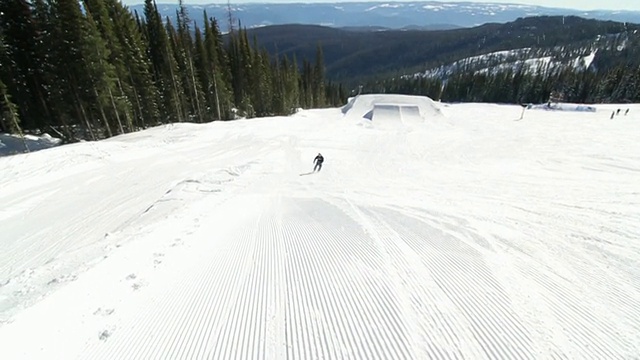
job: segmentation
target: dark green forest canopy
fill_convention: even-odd
[[[322,43],[327,77],[352,89],[361,85],[364,92],[386,92],[429,96],[446,101],[480,101],[510,103],[531,102],[547,102],[552,91],[562,94],[563,101],[588,102],[638,102],[637,82],[640,62],[640,25],[575,17],[542,16],[519,19],[505,24],[487,24],[473,28],[437,31],[356,31],[308,25],[282,25],[249,30],[250,35],[256,36],[259,46],[266,48],[272,55],[304,57],[313,53],[310,44]],[[446,76],[425,77],[405,75],[420,73],[475,56],[484,56],[493,52],[523,50],[520,56],[481,67],[465,66]],[[577,58],[595,55],[588,68],[567,66],[551,68],[542,66],[531,68],[517,65],[529,59],[550,57],[555,62],[573,63]],[[512,61],[514,66],[503,66],[508,61]]]
[[[34,131],[51,131],[69,141],[84,139],[99,139],[165,123],[189,121],[198,123],[247,117],[291,114],[298,108],[334,106],[341,104],[345,96],[340,86],[325,83],[321,48],[308,60],[303,58],[303,67],[285,56],[275,58],[251,43],[245,30],[239,27],[223,40],[217,21],[203,13],[204,29],[196,28],[182,3],[175,24],[160,17],[155,1],[146,0],[143,17],[132,14],[119,0],[0,0],[0,131],[16,132],[22,129]]]
[[[487,24],[472,28],[432,31],[416,30],[356,31],[312,25],[281,25],[264,27],[248,30],[250,36],[255,36],[259,45],[274,55],[304,58],[311,58],[318,43],[322,44],[328,78],[341,81],[358,81],[376,75],[389,77],[399,73],[407,74],[419,72],[464,58],[499,51],[527,48],[545,49],[557,56],[572,54],[575,49],[588,53],[595,47],[601,47],[596,60],[598,67],[610,67],[629,60],[640,62],[639,49],[631,45],[637,44],[639,25],[574,17],[556,17],[543,16],[520,19],[506,24]],[[615,47],[609,47],[618,39],[621,43],[626,37],[629,42],[623,51],[617,51]]]

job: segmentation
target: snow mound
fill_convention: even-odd
[[[443,116],[439,107],[431,98],[423,96],[414,96],[394,94],[367,94],[350,98],[348,102],[341,110],[345,118],[363,123],[371,123],[378,127],[380,124],[397,123],[420,123],[425,121],[430,118]]]
[[[0,156],[4,156],[27,152],[25,145],[28,147],[28,151],[35,151],[50,148],[61,144],[63,140],[52,137],[46,133],[40,136],[28,135],[24,135],[24,142],[21,136],[2,133],[0,135]]]
[[[562,103],[547,103],[545,104],[541,104],[537,105],[531,104],[528,105],[527,109],[541,110],[556,111],[562,111],[585,112],[596,112],[596,107],[582,104]]]

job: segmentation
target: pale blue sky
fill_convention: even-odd
[[[491,1],[467,1],[470,2],[486,2],[499,3],[526,4],[553,7],[592,10],[598,9],[617,10],[635,10],[640,11],[640,0],[493,0]],[[302,2],[306,3],[323,2],[343,2],[339,0],[266,0],[261,1],[249,0],[234,0],[230,3],[235,4],[251,2],[256,3],[291,3]],[[185,0],[185,4],[194,4],[227,3],[227,0]],[[129,5],[143,3],[143,0],[123,0],[123,3]],[[177,3],[177,0],[155,0],[159,3]],[[366,1],[389,2],[395,1],[375,0],[349,0],[352,1]]]

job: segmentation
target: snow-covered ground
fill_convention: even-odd
[[[159,127],[102,141],[75,144],[0,159],[0,359],[228,359],[232,358],[297,359],[633,359],[640,355],[640,106],[632,105],[629,114],[609,119],[614,106],[597,106],[597,113],[528,110],[520,122],[521,107],[484,104],[438,104],[440,112],[425,103],[417,107],[425,122],[416,121],[416,108],[407,107],[411,122],[392,117],[389,105],[366,127],[359,119],[367,109],[353,105],[345,116],[340,109],[306,110],[293,116],[205,124],[179,124]],[[321,173],[304,176],[318,151],[327,159]],[[379,100],[387,105],[399,102],[384,96]]]

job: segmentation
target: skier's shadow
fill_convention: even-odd
[[[311,172],[299,174],[299,176],[303,176],[310,175],[315,173],[316,172],[312,171]]]

